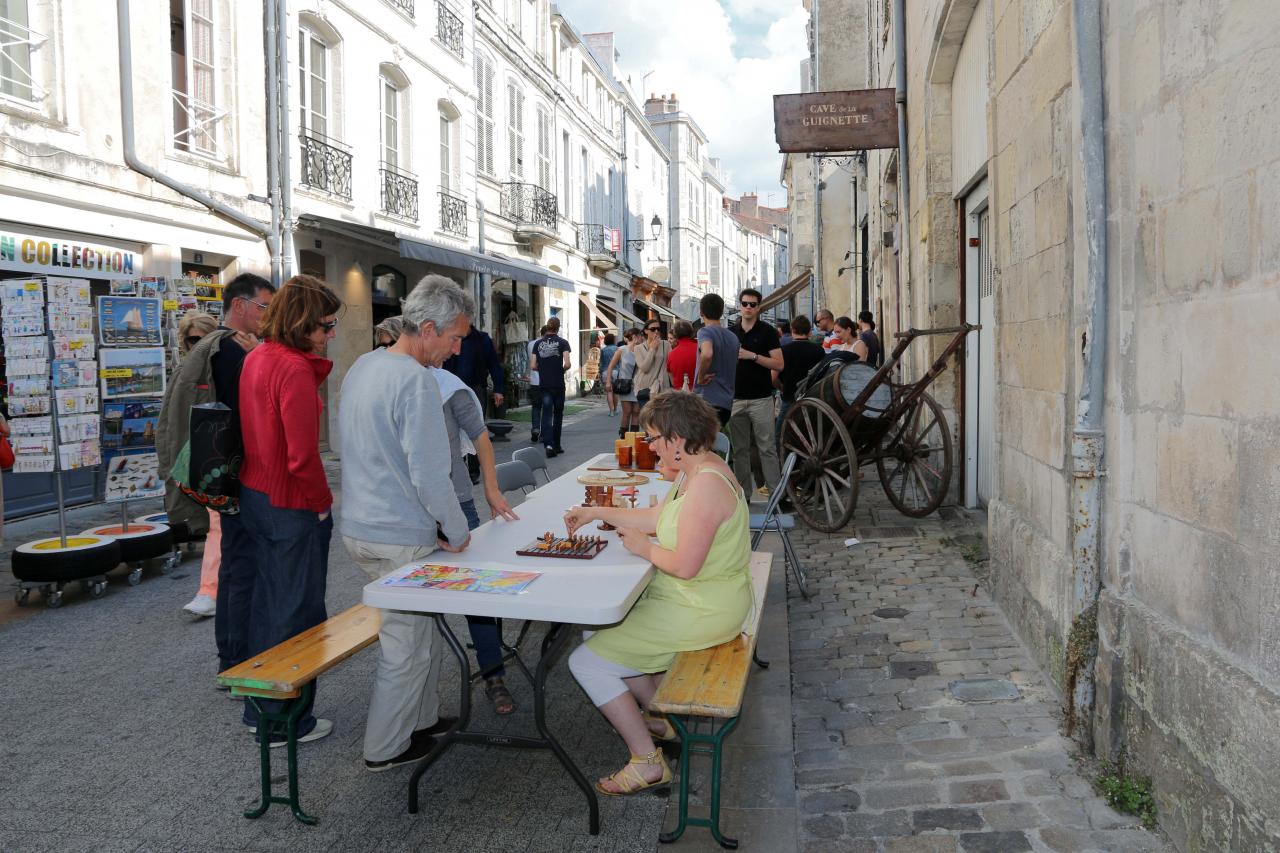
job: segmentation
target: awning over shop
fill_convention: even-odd
[[[669,308],[657,304],[642,297],[637,297],[636,301],[640,302],[659,314],[673,320],[684,319]]]
[[[591,300],[590,295],[583,293],[578,293],[578,298],[587,309],[591,316],[594,317],[596,325],[594,329],[588,329],[582,331],[593,331],[596,329],[616,329],[619,327],[617,323],[610,322],[599,310]]]
[[[554,288],[570,292],[575,292],[573,282],[547,269],[525,261],[490,255],[431,242],[400,237],[400,253],[402,257],[452,268]]]
[[[601,296],[600,300],[605,303],[603,307],[613,312],[617,315],[619,322],[618,326],[619,328],[624,324],[634,325],[641,328],[645,322],[635,315],[621,307],[609,298]]]
[[[759,308],[760,312],[767,311],[793,297],[799,294],[808,284],[812,277],[812,271],[806,270],[782,286],[777,288],[762,298]]]

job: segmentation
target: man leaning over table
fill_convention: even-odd
[[[439,548],[457,554],[469,545],[468,525],[450,480],[452,463],[440,389],[428,367],[437,367],[458,351],[475,308],[472,297],[445,276],[427,275],[403,302],[404,331],[394,345],[364,354],[353,364],[342,384],[340,430],[343,461],[340,528],[348,552],[373,580],[409,563],[424,561]],[[379,634],[379,655],[364,742],[365,767],[373,773],[418,760],[432,750],[435,735],[445,731],[454,720],[439,718],[439,663],[431,658],[435,626],[430,615],[383,609]]]

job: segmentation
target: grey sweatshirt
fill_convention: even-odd
[[[452,462],[441,397],[435,378],[414,359],[379,348],[358,358],[342,382],[339,418],[342,447],[342,487],[339,529],[342,535],[367,542],[398,545],[435,545],[437,521],[451,545],[464,543],[469,531],[450,480]]]

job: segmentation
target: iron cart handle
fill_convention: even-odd
[[[910,328],[904,332],[897,332],[893,335],[896,339],[917,337],[917,336],[966,333],[977,330],[981,330],[981,324],[966,324],[961,325],[920,330],[922,329]]]

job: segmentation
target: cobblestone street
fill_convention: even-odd
[[[809,572],[811,600],[792,595],[789,611],[799,833],[803,850],[908,853],[1024,851],[1156,851],[1166,849],[1161,838],[1108,807],[1077,767],[1072,742],[1060,734],[1060,702],[1022,649],[975,572],[985,519],[949,511],[920,520],[902,517],[889,506],[878,484],[868,472],[852,526],[831,537],[800,527],[793,538]],[[860,544],[844,546],[847,536],[858,536]]]

